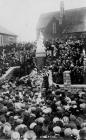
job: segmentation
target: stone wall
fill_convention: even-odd
[[[76,92],[78,90],[82,90],[82,89],[86,90],[86,85],[71,85],[70,89],[71,90],[67,89],[72,92]],[[64,83],[63,85],[59,85],[59,86],[61,89],[65,89]]]
[[[63,85],[59,85],[61,89],[65,89],[72,92],[76,92],[78,90],[82,90],[82,89],[86,90],[86,85],[85,84],[83,85],[71,85],[70,71],[65,71],[63,74],[64,84]]]

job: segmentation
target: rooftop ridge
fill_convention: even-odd
[[[13,36],[17,36],[17,35],[13,33],[4,27],[0,25],[0,34],[4,34]]]
[[[75,11],[78,10],[76,11],[81,10],[85,10],[86,8],[86,7],[80,7],[76,8],[66,9],[63,10],[66,12],[73,11]],[[46,12],[41,14],[40,17],[43,16],[47,15],[45,16],[50,15],[53,13],[53,14],[56,13],[60,13],[60,10],[56,10],[58,11]]]

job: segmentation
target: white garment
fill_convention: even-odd
[[[49,70],[49,76],[48,80],[49,82],[49,86],[52,86],[53,84],[52,72],[53,71]]]

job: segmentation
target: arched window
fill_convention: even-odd
[[[54,21],[53,26],[53,34],[56,34],[57,33],[56,28],[56,23]]]

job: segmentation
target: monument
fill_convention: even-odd
[[[45,47],[43,43],[43,37],[42,32],[40,32],[40,36],[37,42],[36,55],[37,69],[40,70],[44,67],[46,55],[46,52]]]

